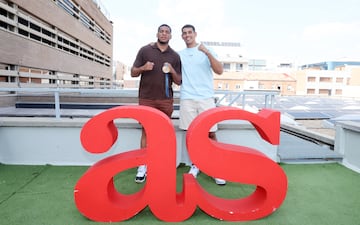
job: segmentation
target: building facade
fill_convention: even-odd
[[[300,70],[297,70],[295,76],[297,80],[297,95],[322,95],[342,97],[360,97],[360,61],[338,61],[329,61],[318,63],[303,65]]]
[[[112,66],[113,56],[113,28],[112,23],[102,12],[97,2],[90,0],[0,0],[0,87],[60,87],[83,88],[104,88],[111,87],[114,78]]]
[[[304,65],[297,68],[292,62],[286,61],[273,62],[270,66],[268,61],[264,59],[249,59],[244,56],[239,42],[225,42],[205,41],[204,44],[213,48],[218,55],[218,59],[223,65],[224,71],[221,76],[214,74],[214,89],[220,91],[233,91],[256,90],[262,91],[275,90],[286,96],[295,95],[329,96],[340,97],[360,97],[360,61],[330,61]],[[132,78],[126,73],[124,77],[124,88],[138,88],[139,84],[139,78]],[[175,90],[180,88],[175,85]]]
[[[270,90],[274,90],[278,91],[283,95],[296,95],[296,86],[297,80],[291,75],[283,72],[269,71],[239,71],[237,72],[224,72],[221,76],[215,75],[214,78],[214,86],[215,90],[239,91],[248,90],[261,90],[265,91]]]

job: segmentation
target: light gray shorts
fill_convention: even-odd
[[[216,107],[214,98],[209,98],[207,99],[194,100],[190,99],[184,99],[180,100],[179,123],[179,128],[183,130],[187,130],[193,120],[201,113],[209,109],[215,108]],[[210,130],[210,132],[215,132],[217,129],[217,125],[215,124]]]

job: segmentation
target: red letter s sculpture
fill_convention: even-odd
[[[209,214],[219,219],[230,221],[240,221],[257,219],[268,215],[275,211],[281,204],[285,198],[287,190],[287,179],[285,174],[279,165],[257,150],[242,146],[233,145],[217,142],[207,138],[210,128],[216,123],[225,120],[246,120],[252,123],[262,138],[272,144],[279,144],[280,126],[280,113],[270,110],[263,110],[256,114],[230,107],[219,107],[207,111],[198,116],[191,124],[187,133],[187,145],[191,159],[203,172],[212,176],[222,178],[232,182],[236,182],[257,185],[256,190],[250,196],[240,199],[231,199],[227,200],[210,195],[203,190],[201,196],[203,196],[198,203],[199,207]]]
[[[175,131],[170,119],[160,111],[146,106],[119,106],[106,111],[90,119],[83,127],[81,133],[81,143],[88,152],[95,153],[106,152],[116,142],[118,133],[113,121],[119,118],[132,118],[140,122],[144,128],[147,136],[147,148],[133,150],[108,157],[96,163],[80,178],[74,189],[74,197],[77,208],[83,215],[95,221],[108,222],[113,222],[126,220],[134,216],[147,206],[158,219],[170,222],[176,222],[188,219],[194,213],[197,205],[206,213],[216,218],[231,221],[253,220],[269,215],[279,207],[285,198],[287,189],[287,178],[281,168],[269,158],[256,150],[246,147],[211,141],[206,134],[212,125],[223,120],[234,119],[248,120],[255,126],[262,138],[273,144],[279,144],[280,123],[279,112],[264,110],[257,114],[253,114],[236,108],[228,107],[221,107],[205,112],[193,121],[187,133],[187,147],[192,161],[205,173],[215,177],[220,177],[230,181],[257,185],[256,191],[246,198],[238,199],[223,199],[209,194],[200,186],[192,175],[184,174],[183,181],[183,189],[181,193],[176,193],[176,142]],[[118,192],[114,186],[113,178],[116,174],[145,163],[148,167],[146,184],[139,192],[127,195]]]

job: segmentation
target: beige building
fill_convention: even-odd
[[[322,96],[345,97],[351,97],[360,98],[360,66],[352,65],[342,65],[336,67],[332,70],[326,70],[319,68],[307,68],[287,70],[287,72],[271,71],[244,71],[232,72],[226,71],[220,76],[215,75],[214,84],[214,88],[217,90],[229,90],[233,91],[246,90],[279,90],[282,95],[309,95]]]
[[[224,69],[224,73],[221,75],[214,75],[214,89],[217,90],[237,91],[250,90],[279,90],[281,95],[308,95],[323,96],[346,97],[351,97],[360,98],[360,66],[352,65],[345,65],[336,67],[334,70],[326,70],[319,68],[304,68],[300,69],[290,68],[284,68],[277,70],[248,70],[250,69],[241,70],[233,69],[236,68],[237,62],[231,62],[227,61],[222,61],[223,64],[227,63],[229,69]],[[138,78],[131,78],[125,75],[124,78],[124,88],[138,88]]]
[[[92,0],[0,0],[0,87],[71,87],[76,88],[111,87],[113,80],[112,60],[113,56],[113,29],[112,22],[103,14],[99,5]]]
[[[293,76],[286,73],[279,72],[259,71],[242,71],[240,72],[224,72],[221,76],[215,75],[214,78],[214,88],[217,90],[229,90],[233,91],[252,90],[279,90],[282,95],[296,95],[296,80]]]
[[[220,76],[214,74],[214,86],[215,90],[241,91],[244,90],[279,90],[282,95],[295,95],[296,91],[296,79],[288,72],[294,70],[288,67],[292,65],[286,64],[286,67],[279,63],[279,70],[268,70],[267,60],[262,59],[249,59],[244,56],[240,43],[236,42],[211,42],[209,41],[204,43],[214,49],[223,65],[224,73]]]
[[[127,66],[123,63],[119,61],[114,61],[114,81],[116,85],[116,88],[124,88],[124,77],[128,70],[128,66]]]
[[[336,61],[334,62],[331,61],[313,64],[305,66],[300,70],[295,71],[294,75],[297,81],[296,92],[297,95],[322,95],[342,97],[360,97],[360,62],[356,61],[343,62],[341,61]]]

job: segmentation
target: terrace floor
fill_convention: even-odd
[[[316,224],[339,225],[355,225],[360,223],[360,196],[359,192],[360,180],[360,174],[352,171],[335,162],[322,164],[280,164],[288,179],[288,192],[285,200],[279,209],[267,217],[254,221],[242,222],[237,224],[266,225],[293,225]],[[53,166],[49,165],[37,166],[5,165],[0,165],[0,225],[18,225],[22,224],[31,225],[55,225],[74,224],[78,225],[99,224],[109,224],[107,223],[95,223],[82,216],[75,206],[73,196],[73,189],[77,181],[88,167],[76,166]],[[254,190],[254,186],[228,182],[226,186],[217,186],[212,179],[201,172],[197,180],[209,193],[225,198],[240,198],[248,195]],[[130,169],[119,174],[115,179],[116,188],[122,193],[127,194],[139,191],[144,185],[134,183],[135,169]],[[149,209],[145,209],[129,220],[111,224],[159,224],[163,223],[154,216]],[[213,218],[198,209],[192,217],[181,224],[189,224],[208,225],[215,224],[224,224],[224,222]],[[180,166],[177,171],[178,182],[177,187],[181,191],[181,176],[188,171],[188,167]]]

